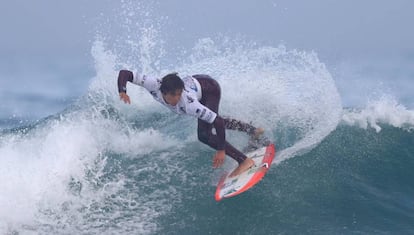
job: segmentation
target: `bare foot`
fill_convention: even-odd
[[[229,177],[233,177],[238,175],[246,171],[254,165],[256,163],[250,158],[246,158],[229,176]]]
[[[259,127],[260,128],[256,128],[253,133],[253,137],[254,139],[258,139],[264,132],[264,129]]]

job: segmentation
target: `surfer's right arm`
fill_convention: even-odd
[[[159,82],[158,79],[147,77],[146,75],[142,75],[136,74],[136,76],[134,76],[133,72],[132,72],[128,70],[120,70],[118,77],[118,90],[121,100],[122,100],[126,103],[130,103],[130,99],[128,95],[127,94],[127,90],[126,86],[127,82],[131,82],[132,83],[143,87],[149,91],[151,91],[155,89],[159,86]]]
[[[118,90],[121,101],[122,100],[126,103],[130,104],[130,99],[128,95],[126,94],[127,88],[126,90],[126,85],[128,81],[131,82],[133,81],[133,74],[131,71],[125,70],[120,70],[118,77]]]

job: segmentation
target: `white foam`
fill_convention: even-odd
[[[91,52],[95,60],[95,68],[97,72],[96,76],[92,81],[89,87],[89,99],[93,100],[95,106],[108,105],[106,104],[114,105],[123,112],[133,115],[150,110],[157,111],[161,110],[161,106],[157,104],[149,93],[143,88],[130,83],[127,84],[128,95],[131,97],[131,105],[127,105],[122,103],[119,98],[118,90],[116,81],[119,71],[117,68],[126,69],[130,69],[136,74],[137,72],[142,73],[142,71],[137,71],[137,68],[125,62],[119,60],[117,56],[110,50],[105,47],[105,42],[98,40],[94,42]]]
[[[6,141],[2,142],[0,150],[2,165],[7,170],[1,172],[7,180],[0,183],[3,189],[0,204],[2,208],[1,219],[5,224],[9,223],[22,224],[31,224],[35,220],[35,216],[39,209],[38,204],[44,200],[48,200],[52,204],[63,199],[66,194],[64,182],[70,174],[75,175],[81,169],[80,160],[83,154],[88,154],[88,146],[90,146],[87,135],[81,131],[69,130],[63,126],[57,126],[53,124],[29,136],[13,136],[9,139],[5,137]]]
[[[318,59],[316,54],[312,52],[301,52],[294,50],[287,50],[284,46],[274,47],[255,47],[242,42],[226,39],[219,43],[209,38],[199,40],[187,62],[176,70],[186,74],[206,73],[218,80],[222,88],[222,100],[220,104],[221,115],[229,115],[245,121],[253,121],[254,125],[262,126],[272,132],[282,128],[289,129],[294,128],[298,131],[295,143],[279,153],[276,162],[292,157],[307,151],[321,141],[333,130],[339,122],[342,108],[340,98],[333,79],[325,67]]]
[[[45,121],[27,134],[10,134],[2,136],[0,140],[0,177],[5,180],[0,181],[2,192],[0,196],[0,233],[15,231],[19,232],[42,231],[49,234],[51,228],[59,233],[78,233],[81,227],[94,234],[93,226],[84,222],[85,213],[92,217],[97,215],[89,206],[98,205],[103,208],[108,197],[112,195],[121,195],[120,191],[124,190],[125,178],[115,175],[113,180],[105,183],[102,187],[96,188],[95,181],[99,182],[106,164],[105,152],[109,151],[133,157],[168,148],[179,146],[177,141],[160,133],[159,131],[151,129],[136,130],[132,129],[121,120],[113,120],[102,114],[97,105],[94,110],[74,110],[54,120]],[[147,198],[133,201],[139,209],[143,212],[131,221],[123,221],[124,224],[129,224],[129,228],[135,227],[144,234],[157,228],[154,219],[160,215],[154,205],[148,204]],[[79,196],[69,190],[69,185],[73,179],[83,185]],[[155,203],[167,203],[160,200]],[[111,213],[108,218],[117,215]],[[119,200],[126,200],[121,197]]]
[[[167,136],[148,124],[148,128],[135,129],[131,121],[142,115],[150,116],[163,110],[142,87],[128,85],[133,105],[125,105],[119,101],[116,84],[116,78],[120,65],[133,69],[106,48],[103,42],[98,40],[92,48],[97,74],[91,83],[88,95],[80,99],[78,103],[55,120],[46,121],[27,134],[23,135],[12,134],[2,137],[0,144],[0,166],[5,169],[0,175],[10,180],[0,182],[0,187],[5,189],[0,198],[0,207],[6,209],[0,212],[0,230],[35,231],[65,233],[78,233],[83,230],[90,233],[109,232],[120,233],[134,230],[141,234],[157,231],[157,218],[171,210],[171,198],[166,195],[175,194],[174,200],[180,201],[180,195],[174,188],[168,186],[172,171],[186,172],[184,168],[168,158],[180,147],[174,136],[174,127]],[[341,112],[340,99],[330,74],[314,53],[299,52],[282,47],[254,47],[230,40],[218,43],[211,39],[202,39],[188,57],[190,59],[173,68],[183,74],[207,73],[217,79],[222,87],[221,113],[265,127],[271,136],[280,129],[296,129],[295,142],[278,153],[277,162],[307,151],[325,138],[337,125]],[[116,174],[107,182],[101,182],[107,159],[105,152],[110,152],[134,158],[156,151],[169,149],[165,154],[158,157],[160,161],[149,161],[132,167],[135,175],[146,174],[150,176],[137,183],[133,181],[134,189],[125,188],[133,179],[126,178],[121,174]],[[119,219],[122,228],[105,225],[105,221]],[[82,185],[82,189],[75,193],[68,188],[71,183]],[[148,193],[139,189],[148,185],[158,188]],[[168,71],[157,71],[150,75],[164,74]],[[135,210],[132,215],[122,206]],[[108,206],[114,212],[103,212]],[[168,167],[161,167],[166,163],[175,163]],[[152,175],[153,169],[157,169],[156,176]],[[196,125],[188,125],[188,131]],[[164,117],[168,123],[170,117]],[[177,130],[183,130],[181,125]],[[180,143],[192,140],[186,139]]]
[[[403,105],[397,102],[397,101],[393,96],[385,95],[377,100],[372,100],[368,102],[365,108],[361,109],[352,109],[344,110],[344,113],[342,117],[342,122],[348,125],[354,125],[365,129],[369,128],[374,128],[377,132],[381,131],[381,123],[390,125],[398,128],[402,128],[406,130],[414,130],[414,111],[408,109]]]

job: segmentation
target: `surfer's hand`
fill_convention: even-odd
[[[225,158],[225,150],[218,150],[215,155],[213,159],[213,167],[216,168],[217,168],[223,165]]]
[[[130,97],[124,92],[120,92],[119,94],[121,101],[122,99],[125,103],[130,104]]]

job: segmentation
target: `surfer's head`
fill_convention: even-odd
[[[184,88],[184,83],[181,79],[177,74],[178,73],[172,73],[163,77],[161,83],[160,90],[163,95],[164,100],[169,104],[175,106],[179,101],[181,97],[182,92]]]

